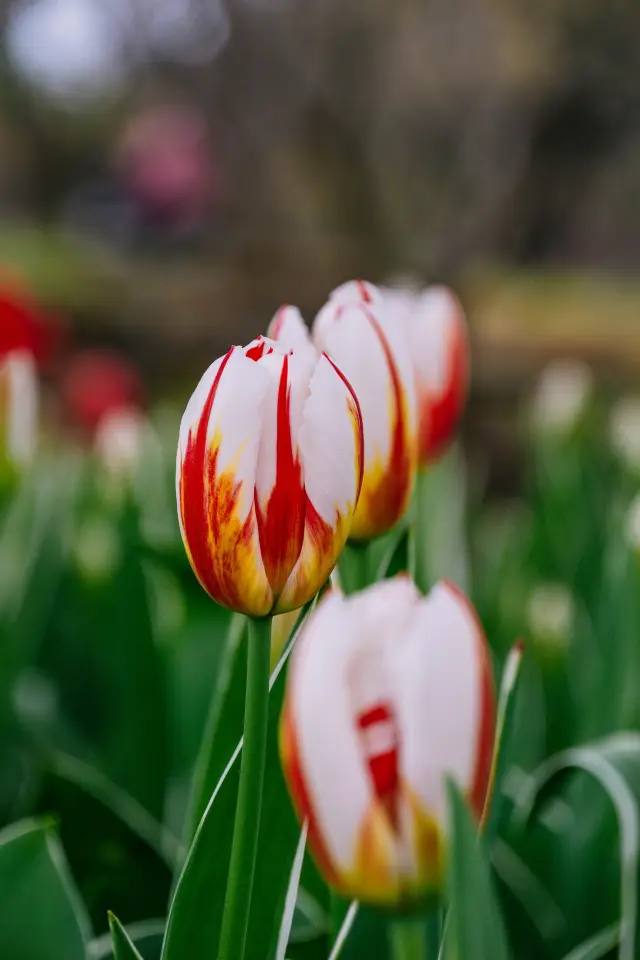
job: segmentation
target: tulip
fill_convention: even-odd
[[[63,399],[71,420],[92,437],[102,419],[108,414],[121,409],[139,409],[143,406],[144,390],[138,371],[118,354],[102,350],[80,351],[69,363],[62,386]]]
[[[313,597],[328,579],[351,528],[362,481],[363,442],[361,417],[357,398],[341,370],[326,356],[307,350],[288,350],[275,341],[261,337],[244,348],[236,346],[209,367],[188,404],[181,422],[177,460],[177,500],[182,537],[192,566],[203,587],[218,603],[256,618],[295,609]]]
[[[351,540],[366,541],[391,529],[402,516],[410,500],[417,464],[417,423],[411,359],[404,335],[398,327],[388,323],[381,294],[374,286],[363,281],[352,281],[336,289],[315,319],[312,338],[317,351],[325,351],[341,368],[356,392],[362,413],[364,436],[364,465],[362,489],[350,535]],[[309,341],[309,335],[297,310],[287,308],[277,314],[270,328],[272,335],[287,347]]]
[[[7,460],[16,466],[23,466],[31,461],[35,453],[37,430],[39,387],[34,357],[28,352],[23,350],[15,350],[0,358],[0,445]]]
[[[469,351],[467,329],[462,306],[451,290],[444,286],[430,286],[420,293],[402,289],[383,289],[384,302],[393,319],[405,329],[409,342],[413,360],[419,411],[419,457],[422,464],[430,463],[439,458],[453,439],[466,401],[469,375]]]
[[[440,890],[443,877],[443,852],[447,842],[446,779],[450,776],[465,794],[476,817],[481,818],[489,786],[495,723],[495,702],[488,645],[470,602],[453,584],[441,582],[424,598],[409,578],[401,576],[346,598],[334,592],[321,602],[305,624],[293,653],[280,728],[281,757],[285,776],[299,819],[308,823],[308,844],[327,882],[342,894],[370,904],[406,907]]]

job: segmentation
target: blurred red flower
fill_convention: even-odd
[[[48,367],[60,350],[64,339],[64,328],[59,318],[45,312],[37,302],[22,288],[16,284],[0,281],[0,357],[16,350],[22,350],[31,354],[42,369]]]
[[[61,387],[62,398],[68,415],[73,422],[92,435],[105,413],[124,408],[141,408],[145,401],[145,392],[139,372],[117,353],[97,349],[78,352],[68,364]]]

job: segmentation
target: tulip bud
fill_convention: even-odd
[[[14,351],[0,358],[0,448],[8,461],[19,467],[28,464],[32,459],[36,449],[39,387],[35,362],[30,353],[23,351]]]
[[[360,407],[349,382],[331,359],[307,351],[287,350],[278,343],[262,337],[245,347],[234,347],[206,371],[187,407],[181,422],[177,460],[177,491],[179,522],[187,554],[199,581],[215,600],[234,610],[256,617],[293,610],[311,599],[327,580],[351,529],[362,480],[363,443]]]
[[[313,325],[313,339],[317,349],[326,351],[344,370],[358,397],[363,418],[365,458],[362,490],[350,536],[354,540],[366,540],[385,533],[397,523],[408,505],[413,487],[417,465],[417,418],[411,357],[403,331],[387,321],[380,291],[363,281],[353,281],[338,288],[318,314]]]
[[[414,365],[419,415],[419,454],[421,463],[432,462],[441,456],[454,437],[466,400],[469,376],[469,349],[466,323],[462,306],[452,291],[444,286],[431,286],[418,294],[408,290],[384,290],[385,305],[391,316],[406,329]]]
[[[405,906],[439,890],[443,880],[443,850],[447,841],[446,780],[451,776],[465,793],[478,819],[482,815],[489,783],[495,721],[495,701],[488,646],[471,604],[455,586],[442,582],[423,598],[409,577],[398,577],[346,598],[335,592],[322,601],[306,622],[293,654],[279,734],[283,769],[298,817],[308,823],[308,845],[327,881],[342,894],[367,903]]]
[[[579,424],[588,405],[594,386],[592,371],[587,364],[579,360],[559,359],[549,363],[541,373],[532,400],[531,420],[535,433],[542,436],[565,438],[571,435]]]

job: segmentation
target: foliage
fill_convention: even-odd
[[[167,442],[165,472],[109,484],[88,457],[57,456],[41,462],[1,504],[0,533],[0,953],[4,960],[132,958],[216,957],[237,789],[244,692],[243,623],[209,602],[187,565],[172,508],[172,441]],[[639,563],[627,520],[638,477],[616,458],[604,435],[604,413],[596,405],[573,432],[528,435],[524,495],[517,503],[492,504],[472,485],[466,512],[459,450],[434,469],[427,488],[437,520],[429,531],[431,574],[465,579],[491,641],[498,682],[514,640],[523,638],[526,650],[517,680],[503,704],[505,720],[492,807],[479,844],[461,795],[450,790],[451,832],[441,956],[564,960],[639,955],[637,922],[640,843]],[[338,930],[328,891],[308,856],[284,786],[277,758],[276,727],[291,643],[272,675],[268,759],[247,957],[301,960],[388,957],[386,919],[362,906],[344,904]],[[368,568],[391,574],[404,567],[411,546],[402,530],[371,549]],[[443,916],[441,910],[424,921],[437,940]]]

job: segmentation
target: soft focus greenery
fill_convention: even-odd
[[[246,662],[245,623],[208,600],[188,566],[175,519],[173,483],[176,420],[164,410],[154,423],[162,444],[162,462],[144,454],[134,475],[114,476],[78,450],[48,450],[22,479],[8,478],[0,523],[0,890],[0,954],[4,960],[131,960],[209,960],[217,954],[238,782]],[[442,957],[471,959],[636,957],[640,950],[637,921],[640,836],[640,580],[632,504],[639,483],[632,456],[615,452],[609,439],[609,413],[601,399],[588,395],[569,423],[523,420],[524,473],[521,499],[491,503],[476,476],[467,480],[463,454],[456,447],[431,471],[425,488],[432,519],[427,531],[430,577],[453,577],[475,601],[492,646],[497,684],[514,641],[526,644],[522,666],[506,706],[496,790],[480,845],[463,800],[451,786],[451,825],[444,910],[427,917],[429,941],[442,940]],[[304,842],[286,793],[277,757],[277,730],[290,644],[273,673],[255,893],[251,903],[247,959],[326,960],[336,934],[344,960],[388,956],[386,920],[363,906],[330,908],[328,891],[308,858],[295,862]],[[391,573],[406,567],[412,544],[400,530],[370,549],[368,569]]]

